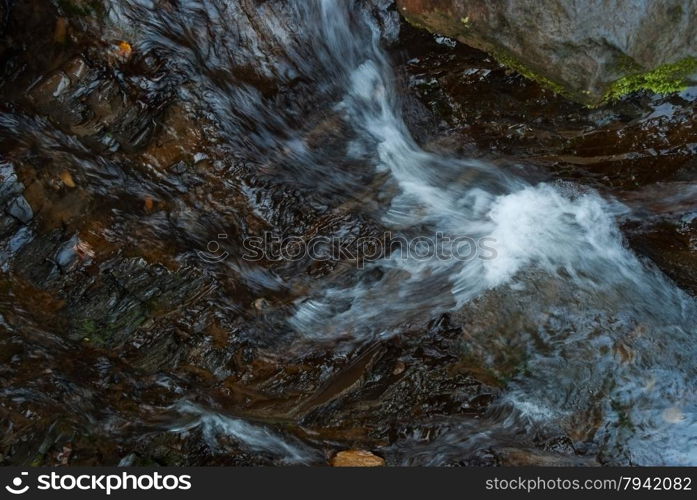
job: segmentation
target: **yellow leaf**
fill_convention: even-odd
[[[67,187],[71,188],[75,188],[76,184],[70,172],[68,171],[63,171],[60,175],[60,177],[62,181]]]

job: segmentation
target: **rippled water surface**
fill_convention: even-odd
[[[593,464],[697,464],[697,366],[695,281],[695,89],[667,98],[639,96],[598,110],[586,110],[536,87],[477,52],[404,26],[388,1],[125,0],[118,2],[62,2],[42,8],[15,4],[5,28],[1,155],[0,288],[2,459],[7,463],[322,464],[339,449],[368,448],[394,465]],[[379,258],[247,258],[249,238],[267,236],[299,242],[380,238],[387,233],[407,241],[446,235],[446,258],[387,252]],[[488,243],[491,253],[464,259],[452,257],[462,239]],[[17,20],[36,28],[36,39],[27,42]]]

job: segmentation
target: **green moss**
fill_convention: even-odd
[[[613,399],[610,404],[611,408],[615,412],[618,426],[622,429],[628,430],[633,432],[635,428],[630,416],[629,409]]]
[[[685,14],[683,7],[680,5],[676,5],[668,10],[668,15],[672,22],[676,25],[681,22]]]
[[[80,323],[78,330],[75,337],[80,338],[85,342],[88,342],[102,347],[107,341],[106,333],[93,319],[86,319]]]
[[[645,90],[660,94],[667,94],[684,90],[687,86],[686,78],[693,73],[697,72],[697,58],[689,57],[677,62],[663,65],[651,71],[643,73],[637,73],[626,76],[614,82],[606,94],[606,100],[613,100],[636,91]]]
[[[573,98],[569,91],[562,85],[546,77],[545,77],[525,66],[513,57],[500,51],[496,51],[492,55],[502,64],[516,71],[526,78],[537,82],[543,86],[557,93],[568,97]]]
[[[145,322],[149,318],[145,307],[139,305],[128,309],[115,317],[107,317],[99,321],[90,318],[79,321],[72,333],[72,338],[79,339],[98,347],[104,347],[112,344],[132,332]]]
[[[418,20],[414,17],[408,13],[404,12],[400,13],[406,22],[407,22],[414,27],[418,29],[428,30],[428,28],[421,23],[420,20]]]
[[[110,321],[104,326],[105,333],[101,339],[101,344],[105,345],[117,343],[125,339],[148,319],[148,314],[144,307],[140,306],[136,306],[129,309]]]
[[[87,336],[94,335],[97,331],[97,326],[94,320],[88,319],[82,322],[82,330]]]

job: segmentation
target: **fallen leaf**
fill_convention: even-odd
[[[76,184],[70,172],[68,171],[63,171],[60,175],[60,177],[62,181],[67,187],[71,188],[75,188]]]
[[[349,450],[339,452],[331,459],[330,464],[335,467],[376,467],[385,466],[385,460],[382,458],[368,451],[362,450]]]
[[[126,59],[130,58],[133,49],[129,42],[121,41],[118,46],[118,52],[120,57],[124,59]]]

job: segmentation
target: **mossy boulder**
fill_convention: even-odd
[[[639,90],[668,93],[680,90],[697,80],[697,0],[616,0],[612,2],[588,0],[396,0],[400,13],[411,23],[437,33],[452,37],[490,53],[502,63],[576,101],[593,105]]]

